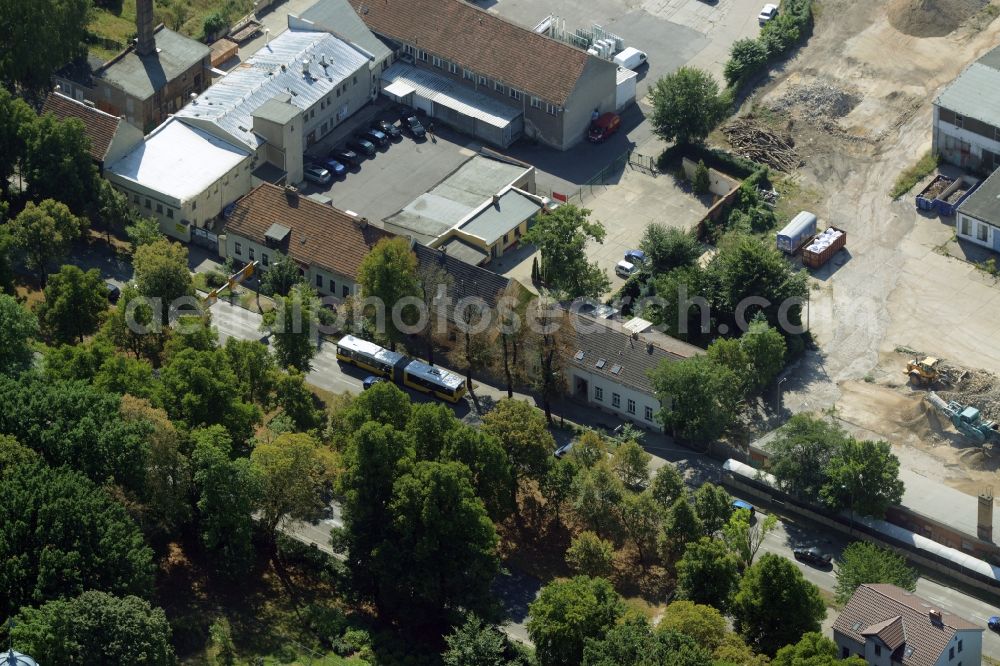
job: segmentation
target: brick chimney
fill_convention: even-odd
[[[984,541],[993,542],[993,489],[990,487],[985,489],[979,494],[978,499],[977,536]]]
[[[138,38],[137,39],[137,54],[141,56],[151,55],[156,51],[154,36],[154,21],[153,0],[136,0],[136,22]]]

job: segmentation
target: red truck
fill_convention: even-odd
[[[604,141],[619,129],[621,122],[620,118],[616,113],[608,112],[601,115],[591,122],[588,134],[588,140],[594,143],[599,143]]]
[[[847,232],[831,226],[825,231],[815,236],[802,250],[802,264],[811,268],[818,268],[824,265],[829,259],[846,245]]]

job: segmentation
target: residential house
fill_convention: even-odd
[[[956,212],[956,230],[958,237],[1000,252],[1000,168],[997,168],[966,200],[961,203]]]
[[[287,256],[299,266],[301,276],[322,295],[345,298],[357,292],[358,271],[362,261],[378,241],[391,235],[360,218],[300,195],[294,188],[283,188],[264,183],[236,203],[226,222],[220,243],[225,258],[244,263],[259,260],[260,270],[266,272],[278,255]]]
[[[967,169],[978,170],[988,173],[1000,167],[1000,45],[971,64],[951,83],[940,94],[933,104],[933,137],[932,150],[946,161]]]
[[[983,628],[905,590],[890,584],[864,584],[859,586],[834,623],[833,636],[842,659],[852,655],[859,656],[872,666],[980,666]]]
[[[584,139],[593,112],[615,111],[616,103],[617,65],[521,26],[461,0],[349,0],[359,16],[375,34],[383,38],[404,62],[397,62],[382,74],[382,91],[393,100],[408,104],[457,129],[504,148],[523,135],[564,151]]]
[[[470,299],[494,309],[504,294],[516,294],[522,287],[511,279],[467,262],[441,249],[430,248],[418,243],[412,243],[412,249],[418,261],[417,271],[424,289],[430,289],[436,299],[440,296],[448,306],[446,317],[453,323],[461,313],[457,313],[454,306]]]
[[[42,114],[52,113],[58,120],[77,119],[83,124],[86,135],[90,142],[90,155],[101,174],[106,164],[114,163],[132,148],[143,141],[143,135],[141,131],[123,119],[109,114],[96,108],[92,102],[76,100],[57,91],[48,94],[42,108]]]

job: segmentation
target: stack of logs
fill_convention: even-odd
[[[721,129],[737,154],[752,161],[786,173],[800,167],[801,161],[794,149],[794,143],[790,136],[782,136],[763,125],[751,117],[736,118]]]

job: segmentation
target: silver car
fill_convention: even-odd
[[[304,169],[304,178],[313,183],[320,185],[326,185],[330,184],[332,180],[332,176],[327,169],[317,166],[306,166]]]

